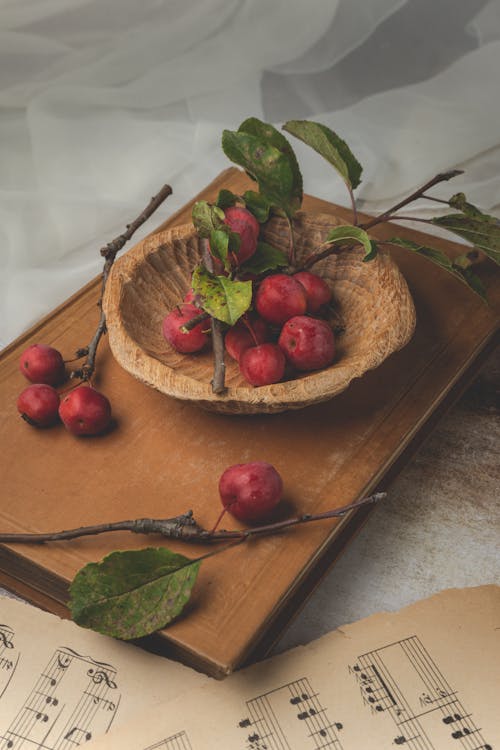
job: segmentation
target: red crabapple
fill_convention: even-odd
[[[17,400],[17,408],[24,420],[33,426],[40,427],[47,427],[56,423],[59,418],[58,411],[60,403],[60,397],[56,390],[49,384],[32,384],[22,391]]]
[[[335,347],[333,331],[326,321],[306,316],[296,316],[287,321],[283,327],[279,339],[279,345],[289,361],[299,370],[304,371],[316,370],[330,365],[334,359]]]
[[[89,386],[82,385],[67,393],[61,401],[59,409],[59,416],[70,433],[77,436],[97,435],[103,433],[109,426],[111,422],[111,408],[109,400],[101,393]]]
[[[259,223],[253,214],[245,208],[238,206],[232,206],[225,209],[225,214],[224,223],[229,226],[232,231],[240,235],[240,246],[237,256],[238,264],[241,264],[253,255],[256,249],[260,227]]]
[[[307,305],[306,291],[299,281],[285,274],[273,274],[262,281],[257,291],[255,302],[256,309],[262,318],[272,324],[281,325],[294,316],[306,313]]]
[[[275,468],[269,463],[260,461],[250,463],[233,465],[224,471],[219,482],[219,490],[222,504],[234,517],[243,522],[257,522],[265,519],[280,501],[283,489],[283,483],[281,477]]]
[[[49,346],[42,344],[34,344],[27,348],[22,354],[19,361],[19,366],[21,371],[26,378],[32,382],[52,385],[56,385],[62,382],[65,378],[65,368],[63,358],[59,351]]]
[[[258,386],[269,385],[281,381],[285,372],[286,360],[284,355],[278,345],[271,343],[265,343],[260,345],[251,347],[245,350],[242,354],[239,361],[241,373],[250,384],[254,386]]]
[[[176,308],[165,317],[162,324],[162,329],[164,337],[176,351],[183,353],[191,353],[199,351],[205,347],[209,341],[207,333],[207,321],[203,320],[191,330],[184,333],[181,329],[185,324],[200,314],[200,309],[191,304],[183,304],[178,308]]]
[[[246,349],[266,342],[268,338],[268,330],[264,321],[260,318],[253,316],[249,316],[247,322],[240,319],[237,323],[228,330],[225,336],[225,346],[228,353],[234,360],[239,361],[242,354]]]
[[[307,271],[301,271],[294,274],[293,278],[300,282],[306,291],[307,303],[307,311],[313,314],[319,312],[323,306],[329,303],[332,297],[332,293],[330,288],[326,282],[318,275]]]

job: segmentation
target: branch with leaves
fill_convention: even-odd
[[[190,596],[202,562],[248,540],[279,534],[297,526],[342,517],[362,507],[376,503],[385,497],[385,493],[377,493],[349,504],[317,514],[305,514],[269,524],[234,530],[206,530],[197,523],[191,511],[169,519],[139,519],[108,523],[49,533],[27,534],[22,533],[0,534],[0,543],[27,543],[32,544],[51,543],[118,531],[128,531],[138,534],[155,535],[183,542],[214,545],[223,542],[229,543],[196,558],[189,558],[163,547],[113,552],[98,563],[90,563],[78,572],[70,587],[70,607],[73,619],[78,624],[108,635],[127,640],[146,636],[167,625],[181,613]]]

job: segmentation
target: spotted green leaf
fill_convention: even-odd
[[[459,206],[463,213],[447,215],[433,218],[431,222],[459,236],[481,250],[496,263],[500,265],[500,221],[494,217],[483,213],[478,209],[465,201],[463,194],[459,194],[450,200],[450,205]]]
[[[194,291],[200,298],[199,306],[213,317],[232,326],[249,309],[252,299],[252,281],[236,281],[224,276],[217,276],[209,272],[206,268],[198,266],[193,273],[192,286]]]
[[[166,626],[180,614],[190,597],[199,570],[200,562],[172,552],[165,548],[148,548],[140,550],[113,552],[97,563],[89,563],[77,573],[70,587],[70,609],[74,621],[83,627],[90,628],[104,634],[126,640],[142,637]]]
[[[224,232],[224,212],[220,207],[209,204],[207,201],[202,200],[195,203],[192,210],[192,217],[193,223],[200,237],[209,238],[212,231],[222,229]]]

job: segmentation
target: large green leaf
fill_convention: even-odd
[[[253,214],[259,223],[263,223],[268,220],[272,208],[272,204],[266,197],[259,193],[254,191],[248,190],[242,196],[247,209]]]
[[[229,325],[233,325],[249,309],[252,299],[252,281],[235,281],[223,276],[217,276],[209,272],[206,268],[200,266],[195,269],[192,278],[192,287],[195,293],[201,297],[200,306],[211,316]]]
[[[224,130],[222,138],[222,148],[229,159],[244,168],[259,185],[259,190],[273,206],[283,210],[288,216],[292,216],[295,211],[301,206],[296,196],[294,168],[289,156],[262,138],[245,132]]]
[[[216,202],[216,206],[224,210],[229,207],[236,205],[237,202],[241,201],[241,198],[237,195],[226,189],[220,189]]]
[[[470,268],[470,262],[465,255],[453,261],[444,253],[438,249],[431,247],[422,245],[406,239],[398,238],[393,238],[387,241],[388,243],[402,247],[422,256],[426,258],[453,275],[456,278],[464,283],[485,300],[485,290],[481,281]]]
[[[192,217],[193,223],[200,237],[209,238],[212,231],[219,230],[225,231],[224,217],[224,213],[222,209],[217,206],[212,205],[203,200],[195,203],[192,210]]]
[[[377,252],[376,244],[370,238],[366,231],[358,227],[350,225],[340,225],[331,230],[328,235],[324,244],[335,243],[343,243],[354,240],[355,242],[363,245],[365,252],[364,261],[372,260],[376,256]]]
[[[343,180],[354,189],[360,184],[361,180],[362,167],[345,142],[333,131],[326,126],[315,122],[304,120],[291,120],[283,125],[283,129],[298,138],[311,147],[331,164],[340,174]]]
[[[278,268],[282,268],[288,266],[288,256],[282,251],[264,242],[258,242],[255,253],[244,263],[240,266],[240,272],[258,275]]]
[[[500,265],[500,223],[495,217],[484,214],[470,204],[463,202],[462,206],[465,213],[457,214],[450,214],[445,216],[433,218],[432,223],[456,234],[481,250],[496,263]]]
[[[77,573],[70,587],[70,607],[73,619],[77,624],[111,636],[127,640],[145,636],[165,626],[180,614],[188,601],[198,573],[200,562],[172,552],[165,548],[149,548],[141,550],[112,552],[100,562],[88,564]]]
[[[286,156],[290,164],[293,176],[292,191],[292,195],[293,203],[296,209],[300,208],[303,197],[303,183],[301,171],[295,154],[291,145],[284,135],[277,130],[273,125],[264,122],[254,117],[246,119],[239,127],[237,131],[255,136],[277,148],[280,152]]]

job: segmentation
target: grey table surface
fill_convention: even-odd
[[[307,602],[275,647],[275,653],[308,642],[344,624],[355,621],[379,611],[393,611],[447,588],[473,586],[500,582],[500,347],[489,360],[474,383],[456,405],[446,414],[423,446],[391,486],[387,499],[375,509],[362,529]]]

